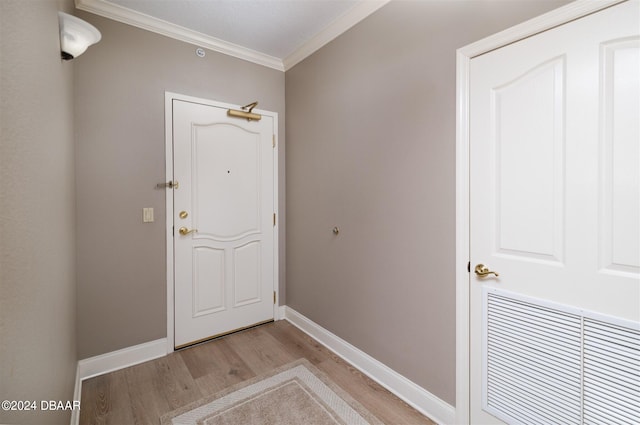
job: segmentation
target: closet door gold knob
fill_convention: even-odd
[[[489,270],[489,268],[483,264],[477,264],[474,270],[477,275],[481,277],[488,276],[486,275],[494,274],[497,278],[499,275],[497,272]]]
[[[185,227],[181,227],[180,229],[179,227],[179,233],[182,235],[187,235],[191,233],[197,233],[198,230],[196,229],[192,229],[190,230]]]

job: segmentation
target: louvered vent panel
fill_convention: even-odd
[[[581,424],[581,317],[576,315],[499,295],[495,293],[488,293],[486,300],[486,324],[485,409],[509,423],[542,424]]]
[[[586,318],[584,322],[584,420],[586,424],[640,424],[640,331]]]

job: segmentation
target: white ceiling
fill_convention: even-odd
[[[389,0],[76,0],[76,6],[81,9],[207,48],[282,70],[286,70],[385,4]]]

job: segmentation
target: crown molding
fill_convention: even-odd
[[[284,70],[287,71],[300,62],[324,46],[386,4],[391,0],[365,0],[358,3],[353,7],[338,17],[333,21],[322,31],[306,42],[283,60]]]
[[[360,2],[334,20],[325,28],[284,59],[275,57],[186,28],[110,2],[106,0],[75,0],[76,9],[88,12],[188,43],[227,55],[281,71],[288,70],[389,2],[391,0],[365,0]]]
[[[183,27],[103,0],[75,0],[76,8],[88,12],[92,13],[146,30],[214,51],[281,71],[285,70],[281,59],[213,37]]]

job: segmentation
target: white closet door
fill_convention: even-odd
[[[628,1],[472,59],[470,66],[470,245],[471,423],[538,422],[534,413],[553,409],[557,404],[552,391],[526,392],[533,389],[519,386],[508,391],[525,391],[523,398],[539,403],[522,417],[492,414],[487,406],[487,383],[482,379],[487,367],[486,336],[487,323],[486,290],[495,289],[603,314],[637,323],[640,319],[640,9],[638,1]],[[543,338],[553,333],[543,330],[539,340],[525,316],[511,315],[507,321],[520,327],[523,333],[532,332],[532,339],[519,343],[528,346],[542,341],[547,347],[556,343]],[[521,407],[515,398],[505,396],[497,402],[506,409]],[[473,270],[481,264],[497,274],[477,275]],[[560,366],[556,375],[559,384],[571,368]],[[528,355],[526,349],[520,354],[507,354],[509,360]],[[564,321],[555,328],[563,332]],[[508,367],[499,372],[509,375]],[[570,424],[574,415],[565,420]]]

